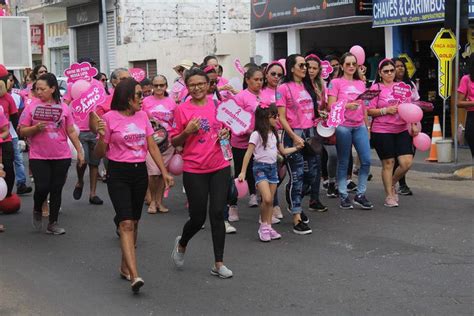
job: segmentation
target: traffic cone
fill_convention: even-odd
[[[433,129],[432,133],[432,137],[430,153],[428,158],[426,158],[426,161],[435,162],[437,162],[437,147],[436,143],[438,140],[442,140],[442,133],[439,120],[439,116],[435,116],[434,119]]]

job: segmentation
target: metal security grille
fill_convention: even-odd
[[[140,61],[133,61],[133,67],[136,68],[140,68],[146,71],[146,76],[151,79],[153,76],[157,75],[157,64],[156,60],[144,60]]]
[[[107,30],[107,38],[108,56],[109,68],[111,71],[117,68],[116,53],[116,26],[115,11],[109,11],[111,12],[107,12],[106,16]]]
[[[77,55],[77,59],[87,57],[92,58],[97,64],[97,68],[100,69],[100,59],[99,36],[99,24],[89,25],[75,28],[76,30],[76,39]]]

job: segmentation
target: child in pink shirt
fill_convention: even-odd
[[[287,155],[293,153],[302,148],[292,147],[286,148],[278,141],[278,137],[276,129],[276,123],[278,116],[278,112],[277,108],[274,104],[268,105],[262,104],[256,109],[255,118],[255,131],[251,134],[248,147],[242,164],[242,168],[238,177],[239,181],[244,181],[246,177],[246,172],[251,158],[254,157],[253,169],[253,173],[257,187],[261,196],[261,223],[258,234],[261,241],[266,242],[281,238],[280,234],[272,228],[273,201],[277,188],[278,181],[277,162],[277,156],[278,152]]]

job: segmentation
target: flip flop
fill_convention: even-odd
[[[131,280],[131,278],[129,274],[125,274],[123,271],[119,270],[120,276],[122,279],[129,281]]]

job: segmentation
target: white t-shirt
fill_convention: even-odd
[[[255,145],[254,154],[254,161],[271,164],[277,163],[277,156],[278,152],[277,145],[277,140],[275,136],[272,132],[269,133],[266,146],[263,146],[263,141],[260,135],[256,130],[250,136],[249,144],[250,143]]]
[[[12,92],[11,95],[15,102],[17,109],[19,109],[22,101],[21,98],[21,96],[17,94]],[[18,137],[17,133],[13,127],[12,123],[10,121],[10,134],[12,138],[18,138]]]

